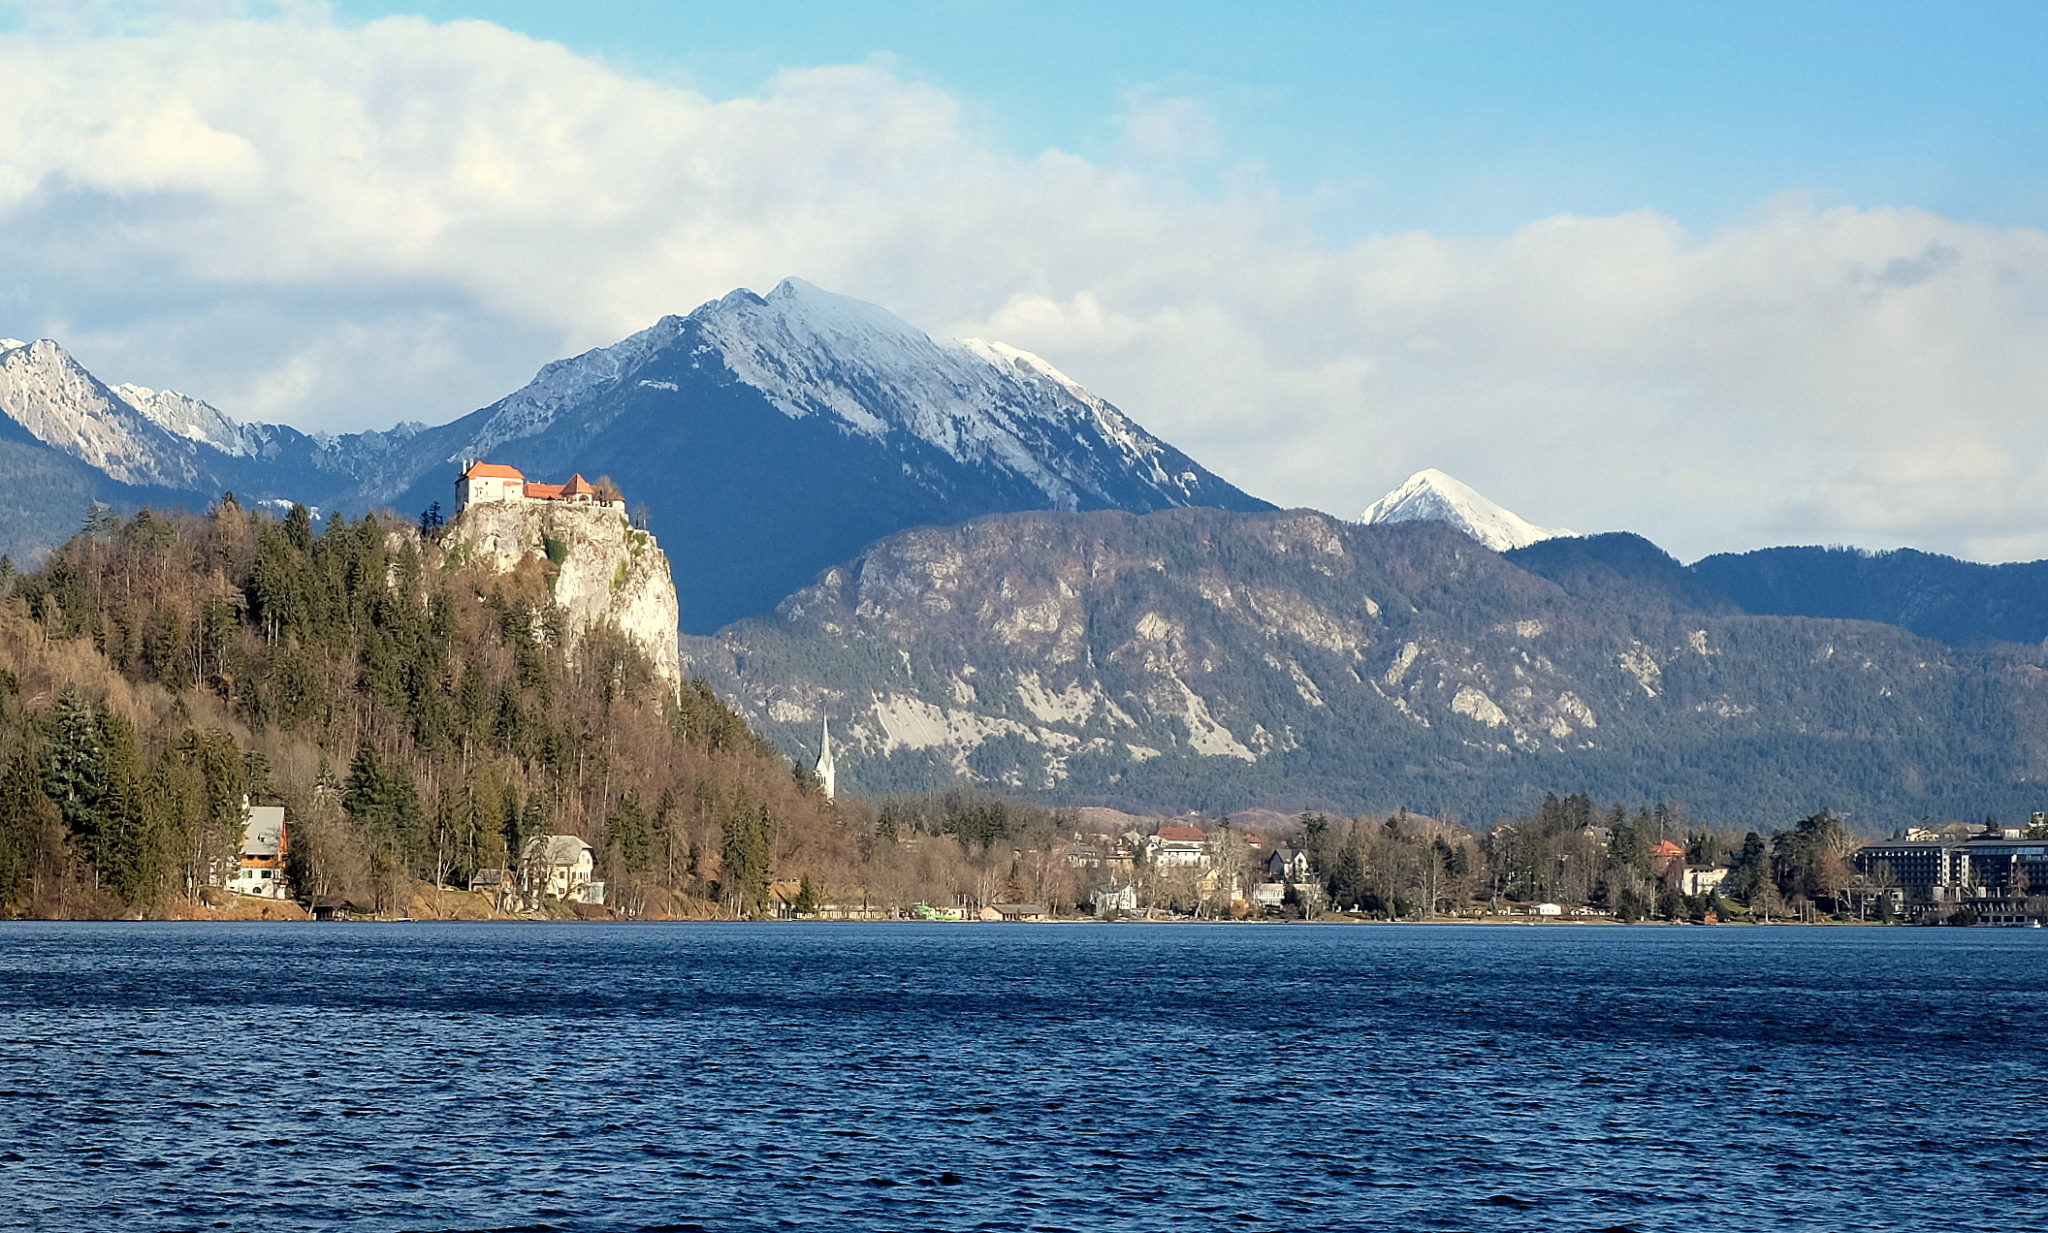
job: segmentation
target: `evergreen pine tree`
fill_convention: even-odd
[[[106,791],[102,735],[95,708],[75,687],[67,686],[56,701],[53,733],[43,758],[43,781],[46,794],[56,804],[67,831],[89,849],[95,843],[102,824],[102,808]]]
[[[43,776],[34,751],[23,749],[0,775],[0,914],[12,915],[24,909],[33,893],[37,869],[55,867],[61,858],[61,816],[44,789]]]
[[[311,553],[313,543],[313,533],[310,512],[304,504],[294,503],[288,513],[283,525],[285,535],[289,543],[301,554]]]

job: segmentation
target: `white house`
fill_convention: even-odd
[[[1183,825],[1163,825],[1146,841],[1145,848],[1148,861],[1156,868],[1182,868],[1207,866],[1210,859],[1210,843],[1208,835],[1198,827]]]
[[[463,508],[476,503],[525,499],[526,480],[522,472],[510,466],[479,461],[474,461],[467,466],[456,482],[458,508]]]
[[[1719,887],[1724,883],[1730,872],[1727,868],[1711,866],[1694,866],[1686,869],[1682,876],[1682,888],[1684,895],[1697,896]]]
[[[1106,915],[1112,912],[1135,912],[1139,905],[1135,887],[1131,885],[1104,884],[1096,889],[1091,896],[1091,908],[1098,915]]]
[[[228,889],[235,893],[279,899],[287,898],[287,886],[284,871],[286,844],[285,812],[282,806],[254,806],[247,804],[245,799],[245,824],[236,867],[228,882]]]
[[[602,903],[605,884],[594,881],[593,846],[579,837],[570,835],[536,836],[526,844],[523,866],[527,896],[532,900],[552,898],[566,902]]]
[[[1311,863],[1307,854],[1297,849],[1277,848],[1269,855],[1264,866],[1268,880],[1281,883],[1310,881],[1312,873]]]

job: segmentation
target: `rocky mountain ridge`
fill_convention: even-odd
[[[33,438],[97,470],[118,483],[186,488],[211,482],[214,478],[193,443],[162,428],[149,414],[94,377],[63,348],[47,338],[26,342],[9,339],[0,350],[0,411]]]
[[[684,645],[685,664],[793,751],[828,717],[839,740],[841,781],[865,790],[913,789],[957,775],[1056,800],[1167,809],[1318,805],[1473,813],[1514,809],[1548,788],[1639,800],[1672,795],[1721,820],[1822,805],[1891,818],[2030,808],[2048,761],[2048,670],[2038,649],[1955,650],[1881,624],[1748,614],[1691,586],[1685,568],[1634,536],[1557,542],[1561,550],[1519,565],[1434,522],[1365,527],[1311,511],[1259,514],[1180,509],[1152,514],[1010,514],[893,535],[789,598],[775,614]]]

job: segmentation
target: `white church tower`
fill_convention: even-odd
[[[829,718],[823,724],[820,753],[815,766],[815,772],[828,799],[836,797],[836,769],[832,752],[829,729]]]

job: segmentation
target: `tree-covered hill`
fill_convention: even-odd
[[[537,559],[502,575],[451,559],[412,526],[372,517],[315,531],[303,508],[282,519],[225,503],[203,516],[101,513],[33,573],[0,577],[0,911],[68,916],[170,912],[218,880],[240,837],[242,796],[288,806],[291,876],[301,894],[342,896],[402,913],[421,883],[461,887],[474,869],[506,866],[532,835],[567,832],[593,841],[620,900],[643,912],[702,910],[714,901],[757,908],[771,871],[802,871],[846,860],[848,845],[822,796],[698,682],[674,695],[631,640],[602,628],[572,640],[549,596],[551,564]]]
[[[1707,557],[1690,568],[1692,576],[1749,612],[1847,618],[1886,622],[1947,643],[1964,644],[1996,640],[2037,644],[2048,638],[2048,561],[1989,565],[1908,549],[1872,553],[1852,548],[1786,547]]]

